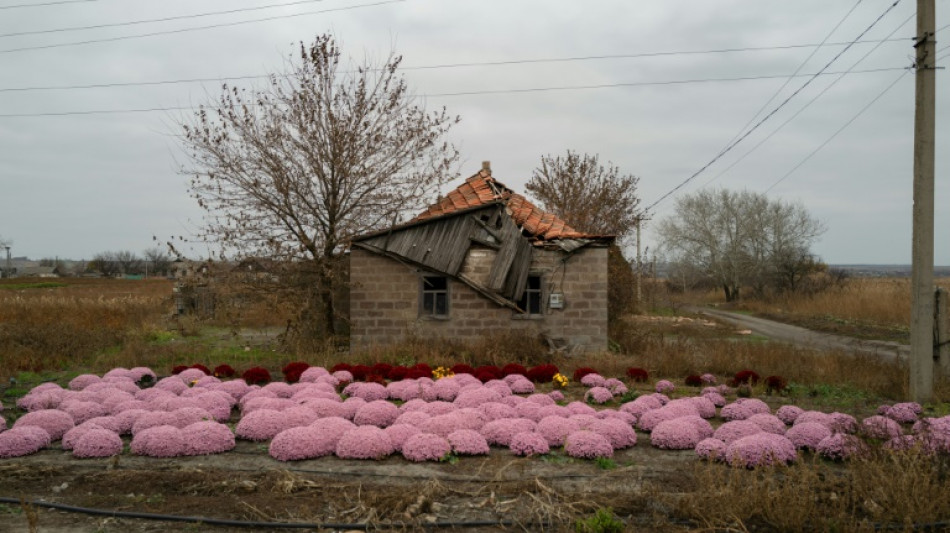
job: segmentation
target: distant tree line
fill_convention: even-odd
[[[126,250],[122,251],[109,251],[97,253],[86,265],[86,272],[97,272],[109,277],[124,275],[166,275],[173,259],[170,255],[160,248],[152,248],[144,251],[143,255],[139,255],[134,252]]]

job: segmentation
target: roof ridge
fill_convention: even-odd
[[[564,238],[600,238],[609,236],[588,234],[578,231],[552,212],[544,211],[533,203],[525,196],[516,192],[495,178],[485,169],[481,169],[456,188],[446,194],[414,218],[411,222],[448,215],[454,212],[496,202],[503,203],[515,223],[536,240],[552,240]]]

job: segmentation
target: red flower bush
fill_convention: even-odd
[[[734,377],[734,382],[736,385],[743,384],[747,384],[752,385],[756,384],[760,380],[760,376],[756,372],[752,370],[746,369],[747,370],[742,370],[736,373]]]
[[[475,375],[475,369],[470,365],[462,363],[454,365],[450,368],[454,374],[466,374]]]
[[[627,369],[626,374],[629,378],[635,381],[640,382],[645,382],[649,380],[649,376],[648,372],[644,369],[636,367],[632,367]]]
[[[379,362],[371,366],[371,373],[384,377],[387,377],[390,372],[393,368],[393,365],[383,362]]]
[[[196,369],[200,370],[206,374],[204,375],[212,375],[211,371],[208,367],[204,365],[199,363],[200,364],[194,364],[189,367],[190,368]]]
[[[598,372],[590,367],[578,367],[573,373],[573,381],[580,382],[583,377],[589,374],[594,374]]]
[[[687,375],[684,381],[685,385],[690,386],[694,386],[696,387],[704,385],[702,379],[699,375]]]
[[[350,368],[350,371],[353,376],[354,381],[364,381],[367,375],[373,372],[370,367],[362,364],[354,365]]]
[[[785,378],[776,375],[772,375],[765,378],[765,384],[767,389],[767,393],[779,393],[783,391],[787,386],[787,382]]]
[[[412,379],[427,378],[431,378],[431,370],[426,370],[421,368],[411,367],[406,373],[404,379]]]
[[[236,373],[233,367],[227,364],[223,364],[215,367],[213,373],[214,377],[224,378],[228,378],[233,377]]]
[[[547,383],[552,381],[554,376],[560,372],[557,366],[552,364],[543,364],[530,368],[527,373],[527,377],[531,380],[537,383]]]
[[[427,364],[423,363],[419,363],[410,368],[412,369],[425,372],[425,377],[431,377],[432,373],[432,368]]]
[[[386,375],[387,378],[392,381],[399,381],[405,379],[409,370],[407,367],[401,365],[392,367]]]
[[[375,383],[380,384],[386,386],[386,381],[383,375],[378,374],[374,373],[370,373],[365,376],[364,381],[368,383]]]
[[[504,375],[501,369],[494,365],[485,365],[475,368],[475,377],[479,378],[483,383],[492,379],[502,379]],[[488,376],[488,380],[484,378]]]
[[[253,367],[245,371],[242,375],[242,377],[248,385],[265,385],[271,381],[271,376],[268,370],[262,367],[258,366],[257,367]]]
[[[504,365],[501,369],[503,376],[507,376],[515,374],[522,375],[527,375],[527,369],[523,365],[515,363],[511,363]]]
[[[353,366],[347,363],[339,363],[330,368],[330,373],[332,373],[343,370],[348,371],[350,371],[352,367]]]
[[[302,373],[311,366],[305,362],[291,362],[281,369],[287,383],[296,383],[300,380]]]
[[[183,371],[188,369],[189,367],[185,365],[176,365],[178,366],[174,366],[172,370],[172,374],[175,375],[179,374]]]

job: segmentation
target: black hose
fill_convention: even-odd
[[[235,520],[173,515],[156,513],[120,511],[82,507],[43,501],[27,501],[15,498],[0,497],[0,503],[27,505],[89,515],[174,522],[198,523],[208,525],[255,528],[306,529],[339,529],[348,530],[427,528],[462,528],[499,526],[504,527],[513,526],[520,523],[513,521],[505,520],[462,521],[447,521],[417,524],[411,523],[312,523],[268,522]],[[520,524],[523,525],[536,525],[545,527],[550,524]]]

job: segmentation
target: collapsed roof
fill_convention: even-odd
[[[576,230],[554,214],[543,211],[524,197],[493,178],[486,163],[485,167],[407,223],[357,237],[353,241],[353,246],[373,252],[435,272],[452,276],[500,304],[521,311],[516,305],[524,292],[534,247],[554,248],[570,253],[589,245],[605,245],[614,240],[613,236],[588,234]],[[479,283],[460,272],[468,251],[474,243],[497,250],[487,283]]]

